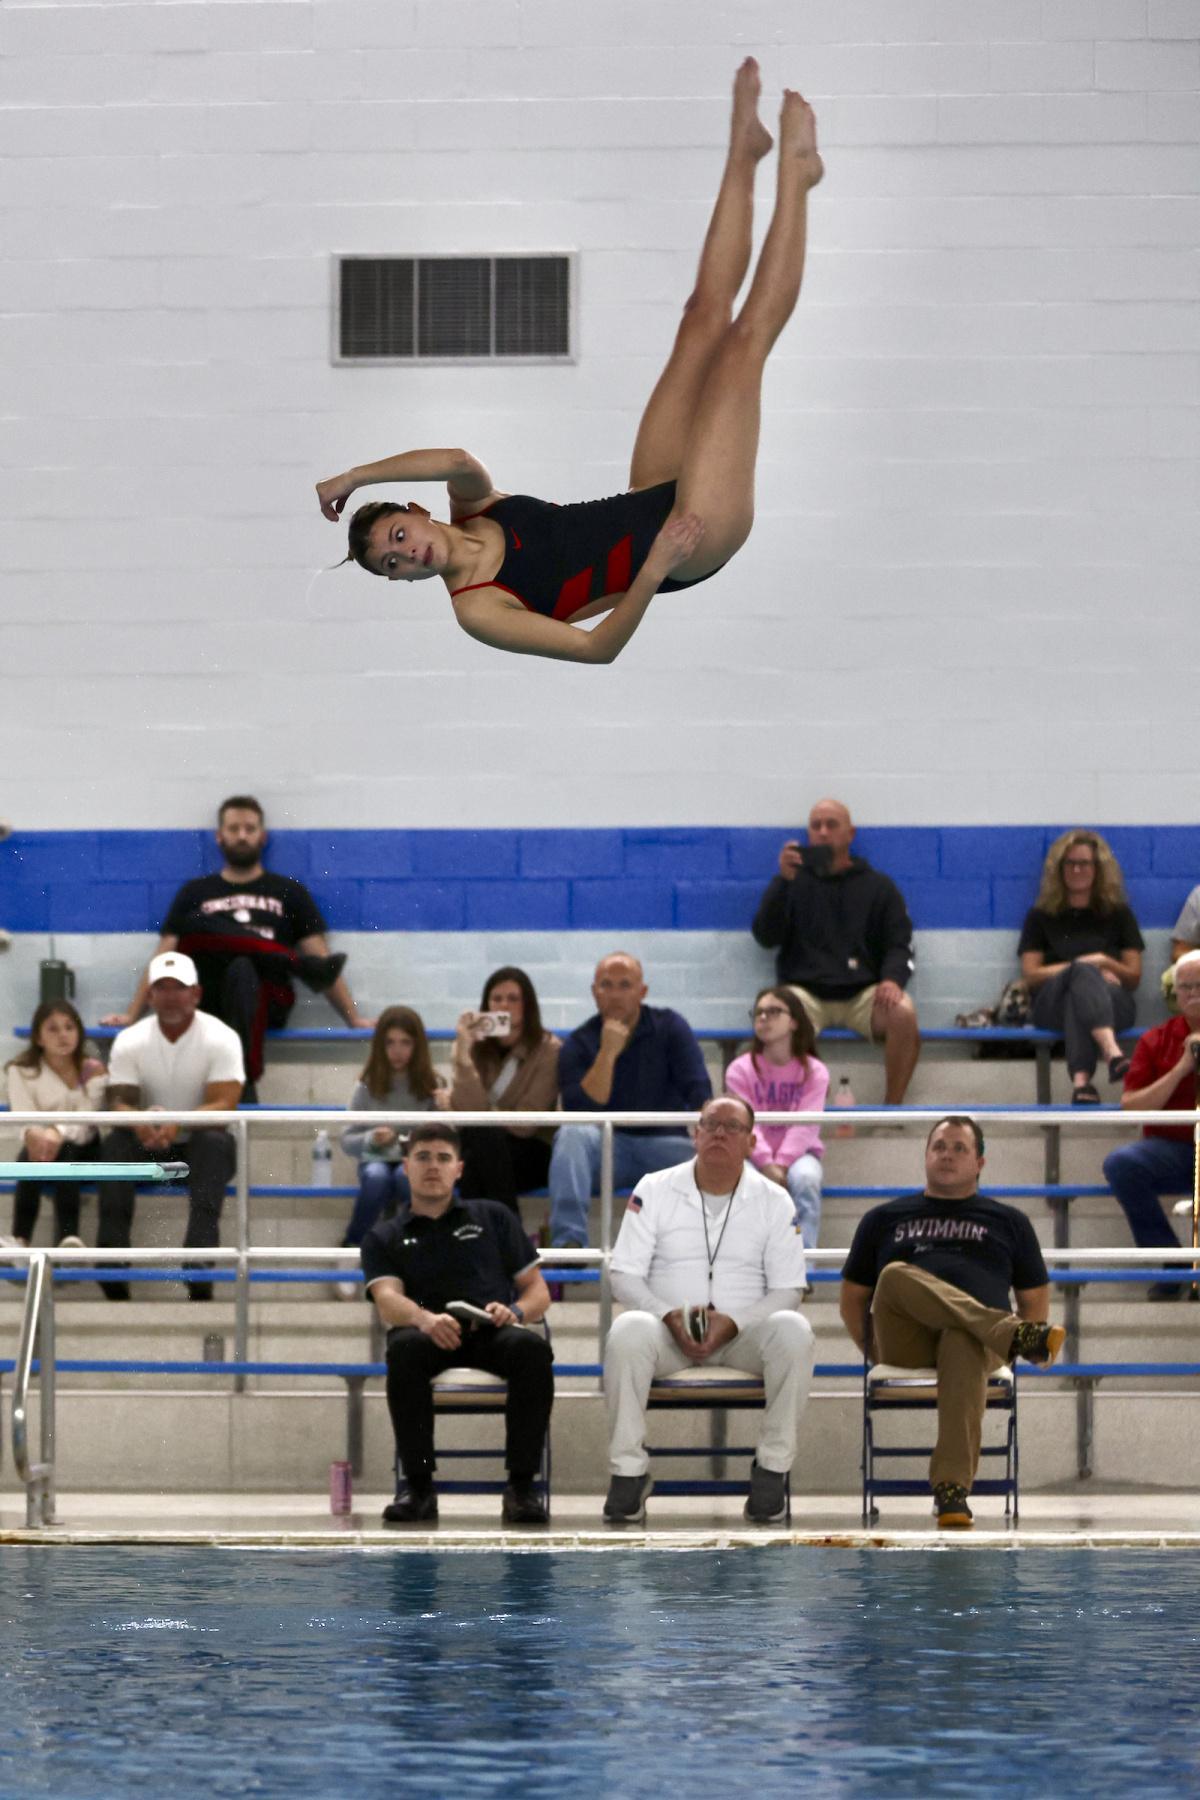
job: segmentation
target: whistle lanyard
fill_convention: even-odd
[[[704,1233],[706,1257],[708,1265],[708,1277],[709,1297],[711,1302],[715,1264],[719,1254],[728,1225],[733,1205],[740,1187],[740,1178],[730,1196],[715,1247],[711,1245],[708,1223],[708,1210],[703,1191],[696,1185],[701,1204],[701,1211]]]

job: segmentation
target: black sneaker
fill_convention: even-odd
[[[438,1518],[438,1500],[436,1490],[432,1484],[424,1488],[414,1488],[408,1481],[401,1481],[393,1501],[383,1508],[382,1521],[385,1525],[436,1522]]]
[[[1187,1291],[1188,1285],[1184,1280],[1179,1282],[1164,1282],[1152,1284],[1147,1291],[1146,1298],[1152,1302],[1175,1301],[1182,1299]]]
[[[1023,1321],[1014,1331],[1009,1360],[1014,1362],[1019,1356],[1034,1364],[1047,1365],[1054,1361],[1063,1345],[1066,1335],[1065,1328],[1042,1322]]]
[[[632,1476],[612,1475],[603,1510],[603,1517],[608,1522],[618,1524],[644,1524],[646,1516],[646,1501],[653,1488],[653,1480],[648,1472],[641,1475]]]
[[[755,1460],[751,1465],[749,1494],[744,1507],[744,1516],[747,1521],[758,1524],[773,1524],[785,1521],[787,1512],[786,1477],[784,1473],[762,1469]]]
[[[973,1515],[968,1503],[968,1491],[964,1486],[952,1483],[938,1483],[933,1488],[937,1526],[942,1529],[970,1529],[973,1525]]]
[[[549,1523],[548,1509],[533,1480],[527,1479],[510,1479],[503,1492],[502,1503],[502,1520],[505,1524],[543,1526]]]

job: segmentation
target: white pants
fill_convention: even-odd
[[[815,1358],[815,1342],[809,1323],[796,1311],[779,1311],[740,1333],[707,1360],[706,1366],[718,1366],[763,1377],[766,1407],[757,1452],[759,1467],[781,1474],[790,1470],[795,1458],[799,1422],[808,1399]],[[654,1377],[677,1374],[691,1366],[665,1325],[648,1311],[628,1311],[616,1319],[608,1336],[604,1359],[604,1386],[609,1428],[610,1472],[631,1477],[646,1472],[649,1461],[645,1446],[647,1400]]]

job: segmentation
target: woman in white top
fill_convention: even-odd
[[[41,1003],[32,1017],[29,1048],[6,1065],[7,1091],[10,1110],[52,1112],[100,1110],[103,1106],[108,1077],[102,1063],[84,1055],[84,1028],[78,1012],[67,1000],[57,999]],[[15,1186],[13,1233],[17,1244],[28,1245],[32,1240],[44,1186],[51,1188],[56,1217],[56,1243],[66,1247],[83,1247],[79,1237],[80,1187],[75,1183],[43,1183],[35,1176],[19,1181]],[[82,1124],[30,1126],[23,1130],[19,1160],[35,1165],[64,1161],[94,1160],[98,1149],[98,1128]]]

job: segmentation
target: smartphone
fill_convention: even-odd
[[[476,1014],[472,1029],[478,1039],[507,1035],[511,1027],[511,1015],[507,1012],[484,1012]]]

